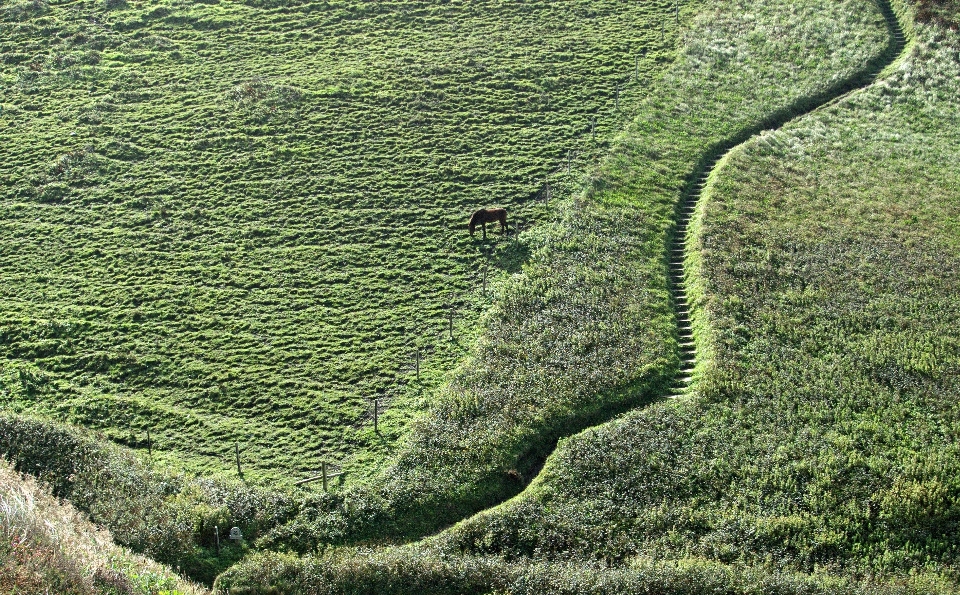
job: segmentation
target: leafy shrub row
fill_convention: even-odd
[[[901,595],[950,593],[949,586],[935,578],[918,576],[898,583],[886,583],[845,579],[823,575],[813,576],[725,565],[693,558],[670,563],[636,558],[628,568],[608,568],[574,563],[510,562],[491,557],[451,557],[425,549],[406,548],[375,551],[346,550],[316,558],[301,558],[280,554],[259,554],[221,575],[214,589],[220,595],[271,595],[283,593],[310,595],[330,595],[342,593],[357,595],[407,595],[411,593],[430,595],[496,594],[501,595],[618,595],[624,593],[639,595],[810,595],[828,594]]]

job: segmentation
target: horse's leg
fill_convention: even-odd
[[[483,225],[483,239],[486,240],[486,221],[484,221],[482,225]]]

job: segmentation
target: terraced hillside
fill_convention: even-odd
[[[567,196],[584,166],[604,151],[620,120],[675,41],[676,19],[672,4],[601,1],[552,3],[311,2],[53,1],[6,2],[0,10],[0,151],[0,396],[6,409],[40,414],[101,430],[111,439],[144,449],[149,429],[155,457],[211,473],[229,470],[235,441],[244,445],[246,475],[276,478],[317,470],[322,458],[376,465],[430,388],[463,353],[486,301],[480,293],[484,249],[491,252],[490,279],[515,271],[526,255],[525,244],[472,240],[465,233],[466,218],[475,207],[502,203],[527,229],[545,217],[544,198]],[[378,437],[364,423],[373,396],[395,401]],[[447,340],[449,306],[455,305],[458,343]],[[414,382],[413,353],[423,349],[422,385]]]

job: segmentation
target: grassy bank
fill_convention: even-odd
[[[266,531],[294,515],[299,501],[288,494],[257,489],[239,481],[199,478],[145,462],[130,452],[82,430],[42,420],[3,415],[0,419],[0,458],[10,462],[16,471],[39,479],[55,498],[64,499],[89,520],[108,531],[115,542],[176,569],[195,580],[210,584],[219,573],[250,552],[250,544]],[[232,526],[240,529],[245,541],[232,543],[227,537]],[[65,550],[62,556],[66,563],[73,563],[71,551]],[[138,563],[130,561],[129,572],[137,571]],[[83,564],[87,564],[81,552],[77,554]],[[222,547],[217,548],[218,533]]]
[[[462,523],[426,545],[371,551],[341,550],[314,558],[264,553],[246,561],[220,579],[219,588],[240,593],[281,589],[305,592],[662,592],[671,593],[948,592],[955,587],[956,461],[953,432],[957,369],[954,308],[955,197],[956,43],[953,33],[921,26],[911,59],[880,85],[732,153],[712,184],[695,234],[700,339],[710,347],[693,400],[648,405],[677,367],[675,328],[666,280],[666,251],[677,201],[706,150],[759,125],[777,110],[791,110],[876,62],[885,51],[886,27],[870,2],[717,3],[689,22],[676,60],[637,103],[633,119],[581,196],[561,202],[561,216],[523,239],[535,248],[523,272],[501,285],[478,344],[412,428],[390,467],[372,483],[307,500],[287,515],[263,522],[267,534],[256,545],[308,551],[322,544],[416,537],[521,490],[555,440],[631,407],[647,405],[614,421],[562,441],[533,486],[523,496]],[[22,366],[14,377],[25,391],[36,371]]]
[[[4,461],[0,460],[0,591],[7,593],[54,593],[68,595],[153,595],[160,593],[171,595],[200,595],[204,590],[181,579],[168,568],[115,545],[110,533],[94,525],[70,505],[57,500],[49,491],[38,486],[34,479],[21,476]]]

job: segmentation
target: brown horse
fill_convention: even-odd
[[[494,208],[492,209],[480,209],[473,213],[469,221],[469,227],[470,235],[473,236],[475,229],[478,224],[482,226],[483,232],[483,238],[486,239],[486,223],[491,222],[500,222],[501,231],[507,230],[507,213],[505,208]]]

